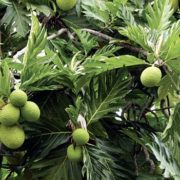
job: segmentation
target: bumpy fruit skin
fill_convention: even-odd
[[[79,146],[74,147],[72,143],[71,145],[68,146],[67,151],[67,156],[70,161],[72,161],[77,162],[82,160],[82,148]]]
[[[76,144],[79,145],[85,145],[89,140],[89,133],[87,132],[88,131],[82,128],[79,128],[77,129],[73,132],[72,137]]]
[[[22,146],[24,142],[25,138],[25,134],[23,129],[18,126],[3,126],[2,124],[1,131],[1,141],[4,145],[10,149],[16,149]]]
[[[64,10],[62,11],[67,11],[71,9],[76,5],[77,1],[78,0],[56,0],[56,2],[60,9]]]
[[[11,93],[9,98],[12,105],[13,104],[15,106],[19,107],[24,106],[27,101],[28,98],[26,93],[24,91],[17,89],[19,90],[15,90]]]
[[[19,108],[16,107],[11,104],[9,104],[5,105],[2,109],[1,111],[0,109],[0,122],[4,125],[9,126],[13,125],[17,123],[20,117],[20,112]]]
[[[31,101],[27,101],[25,105],[21,108],[21,114],[23,119],[27,121],[32,121],[30,122],[37,121],[39,119],[40,115],[40,110],[36,103],[35,103]]]
[[[159,68],[155,67],[149,67],[145,69],[141,74],[141,75],[140,79],[142,84],[147,87],[152,87],[157,86],[161,79],[162,75],[161,70]]]

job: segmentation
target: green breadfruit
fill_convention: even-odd
[[[27,101],[25,105],[21,108],[21,114],[23,119],[29,121],[33,121],[31,122],[38,120],[40,116],[40,110],[37,104],[31,101]]]
[[[88,131],[82,128],[79,128],[75,130],[74,131],[72,135],[72,137],[74,141],[77,145],[85,145],[89,140],[89,133],[87,132]]]
[[[1,130],[1,141],[4,145],[10,149],[16,149],[22,146],[25,140],[25,135],[24,131],[21,127],[17,126],[6,126],[2,125]]]
[[[9,126],[13,125],[17,123],[20,117],[20,112],[19,108],[16,107],[11,104],[6,104],[8,105],[3,106],[2,110],[0,110],[0,122],[4,125]]]
[[[2,125],[0,123],[0,144],[1,142],[1,135],[2,129],[1,131]]]
[[[71,9],[76,5],[77,1],[78,0],[56,0],[56,2],[60,9],[64,10],[62,11],[67,11]]]
[[[176,10],[178,9],[179,5],[179,4],[178,0],[171,0],[171,4],[173,9]]]
[[[68,146],[67,151],[67,156],[70,161],[74,161],[77,162],[82,160],[82,148],[79,146],[74,147],[72,143],[71,145]]]
[[[23,151],[19,152],[13,152],[12,156],[7,156],[6,158],[9,164],[14,165],[18,165],[22,162],[23,156],[24,158],[25,152]]]
[[[15,90],[11,93],[9,98],[12,105],[13,104],[15,106],[19,107],[24,106],[27,101],[28,98],[26,93],[24,91],[17,89],[19,90]]]
[[[147,87],[152,87],[157,86],[161,79],[162,75],[161,70],[159,68],[155,67],[149,67],[145,69],[141,74],[141,75],[140,79],[142,84]]]

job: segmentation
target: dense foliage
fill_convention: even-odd
[[[13,150],[0,143],[0,179],[35,180],[79,180],[83,179],[92,180],[109,180],[132,179],[147,180],[180,179],[180,49],[180,13],[177,0],[85,0],[71,1],[77,4],[68,11],[65,3],[64,12],[62,8],[62,0],[58,2],[51,0],[0,0],[0,104],[1,108],[9,102],[9,96],[14,89],[20,88],[28,94],[28,99],[38,104],[41,111],[40,119],[33,122],[20,118],[19,125],[24,129],[26,136],[25,142],[20,148]],[[72,134],[73,130],[81,127],[87,129],[90,136],[89,142],[81,147],[83,156],[81,162],[74,162],[67,158],[67,147],[73,143]],[[142,84],[140,77],[143,70],[151,66],[159,68],[161,73],[156,86],[147,87]]]

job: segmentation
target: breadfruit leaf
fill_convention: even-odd
[[[117,111],[121,106],[124,103],[123,98],[128,93],[127,88],[129,87],[130,83],[130,78],[122,69],[120,73],[120,71],[112,72],[105,73],[96,78],[93,78],[90,83],[88,89],[86,89],[86,94],[84,100],[88,108],[87,113],[87,117],[86,117],[88,125],[99,120],[107,115],[108,113]]]
[[[12,30],[15,30],[19,35],[24,37],[29,31],[29,18],[27,16],[27,12],[20,6],[16,3],[12,2],[11,4],[8,4],[8,6],[6,10],[6,12],[3,17],[1,21],[1,25],[4,24],[6,28],[9,26],[10,26]]]
[[[4,96],[8,97],[10,93],[12,83],[11,85],[12,82],[11,79],[11,73],[8,66],[6,62],[3,62],[0,67],[0,96]]]
[[[171,6],[171,1],[169,0],[155,0],[153,7],[149,2],[148,8],[147,6],[146,16],[148,23],[149,27],[152,29],[156,29],[158,31],[162,31],[168,28],[170,24],[170,20],[169,20],[173,13],[173,10]]]

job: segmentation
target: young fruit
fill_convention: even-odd
[[[77,162],[82,160],[82,148],[79,146],[74,147],[72,143],[71,145],[68,146],[67,151],[67,156],[70,161],[74,161]]]
[[[87,132],[88,131],[82,128],[79,128],[77,129],[73,132],[72,137],[76,144],[79,145],[85,145],[89,140],[89,133]]]
[[[9,98],[12,105],[13,104],[15,106],[19,107],[24,106],[27,101],[28,98],[26,93],[24,91],[17,89],[19,90],[15,90],[11,93]]]
[[[162,75],[161,70],[159,68],[155,67],[150,67],[146,68],[141,74],[141,77],[140,78],[141,82],[144,86],[149,87],[157,86],[161,79]]]
[[[9,104],[5,105],[2,109],[1,111],[0,109],[0,122],[4,125],[9,126],[13,125],[17,123],[20,117],[20,112],[19,108],[16,107],[11,104]]]
[[[2,125],[1,128],[1,142],[7,147],[11,149],[16,149],[20,147],[21,147],[24,142],[25,138],[25,134],[23,129],[18,126],[6,126]]]
[[[1,135],[2,129],[1,131],[2,125],[0,123],[0,144],[1,142]]]
[[[27,101],[25,105],[21,108],[21,114],[23,119],[24,117],[24,120],[31,121],[33,122],[34,121],[38,120],[40,116],[40,111],[39,107],[35,103],[31,101]]]
[[[76,5],[77,1],[78,0],[56,0],[56,2],[60,9],[64,10],[62,11],[67,11],[71,9]]]
[[[173,9],[175,10],[178,9],[179,5],[178,2],[179,4],[178,0],[171,0],[171,4]]]
[[[163,174],[163,170],[158,166],[156,166],[154,172],[154,174],[161,175]]]
[[[9,164],[14,165],[19,165],[21,162],[25,153],[26,152],[22,151],[20,152],[13,152],[12,156],[7,156],[6,158]]]

